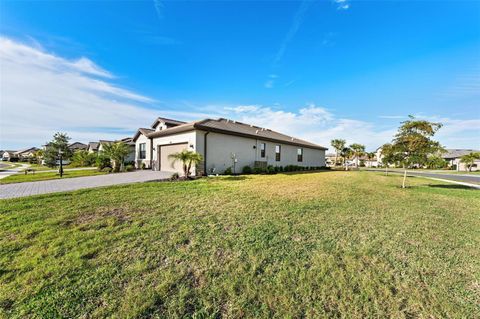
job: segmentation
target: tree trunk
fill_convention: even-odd
[[[388,163],[385,167],[385,173],[387,177],[388,175]]]
[[[336,151],[335,155],[335,159],[334,166],[335,168],[337,165],[338,151]]]
[[[407,174],[407,170],[404,166],[404,175],[402,184],[402,188],[406,188],[405,186]]]

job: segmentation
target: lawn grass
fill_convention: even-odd
[[[144,183],[0,201],[0,306],[5,317],[18,318],[38,317],[127,318],[213,318],[220,317],[241,318],[264,317],[285,318],[312,317],[355,318],[478,318],[480,314],[480,192],[459,186],[418,178],[408,178],[409,189],[400,190],[401,176],[367,172],[321,172],[321,173],[211,178],[188,182]]]
[[[36,172],[35,174],[31,173],[25,175],[22,171],[20,173],[8,176],[0,180],[0,184],[6,184],[26,182],[39,181],[58,179],[60,178],[59,172]],[[64,171],[62,178],[67,178],[87,176],[102,175],[107,173],[104,172],[100,172],[96,170],[78,170],[74,171]]]

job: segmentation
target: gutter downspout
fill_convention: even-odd
[[[207,170],[207,136],[209,133],[209,131],[206,131],[204,135],[204,175],[206,176],[208,175]]]
[[[149,138],[150,142],[150,162],[151,170],[154,170],[153,159],[153,139],[151,138]]]

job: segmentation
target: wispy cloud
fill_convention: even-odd
[[[350,1],[348,0],[333,0],[333,1],[336,5],[338,10],[346,10],[350,8]]]
[[[158,18],[161,19],[163,18],[163,13],[164,5],[162,1],[160,0],[153,0],[154,7]]]
[[[268,89],[270,89],[274,87],[275,83],[275,81],[278,77],[278,75],[274,74],[270,74],[268,77],[267,81],[264,83],[264,87]]]
[[[153,99],[111,83],[115,78],[112,73],[102,68],[86,57],[70,60],[42,50],[37,46],[30,46],[5,37],[0,37],[0,90],[1,110],[0,123],[0,141],[2,147],[17,147],[39,145],[47,141],[57,131],[66,131],[74,139],[83,141],[122,137],[127,131],[132,132],[150,122],[158,114],[152,108]]]
[[[300,28],[305,18],[305,16],[310,6],[312,5],[313,1],[303,0],[294,15],[292,23],[281,44],[280,47],[275,56],[273,63],[274,66],[277,66],[284,56],[288,46]]]

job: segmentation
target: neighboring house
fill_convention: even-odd
[[[455,170],[460,171],[468,171],[467,165],[461,162],[461,157],[465,155],[469,154],[473,152],[480,152],[480,150],[466,149],[446,149],[446,152],[441,155],[443,159],[447,161],[449,167]],[[471,169],[473,171],[475,171],[480,170],[480,160],[477,160],[473,165]]]
[[[334,153],[327,153],[325,156],[325,158],[326,166],[333,167],[335,162],[336,154]],[[337,156],[337,161],[339,161],[340,157],[341,156]]]
[[[154,122],[151,129],[141,129],[135,134],[134,139],[136,146],[135,162],[137,167],[141,167],[142,163],[154,170],[161,170],[182,173],[182,166],[180,162],[176,162],[171,159],[170,155],[185,149],[196,151],[204,157],[204,162],[193,170],[193,174],[222,173],[228,168],[239,174],[244,166],[280,166],[295,165],[309,167],[325,167],[325,152],[327,148],[267,129],[226,119],[207,119],[185,123],[168,119],[160,118]]]
[[[35,156],[35,154],[39,149],[35,147],[31,147],[31,148],[24,149],[13,153],[13,157],[16,158],[18,158],[20,160],[27,160],[30,158],[36,157]]]
[[[87,151],[90,153],[96,153],[98,152],[99,142],[89,142],[88,146],[87,147]]]
[[[78,150],[87,150],[88,146],[89,145],[79,142],[75,142],[68,145],[68,148],[74,152]]]
[[[3,151],[1,159],[3,161],[10,161],[12,158],[19,159],[14,156],[14,154],[18,151],[10,150],[7,150]]]

